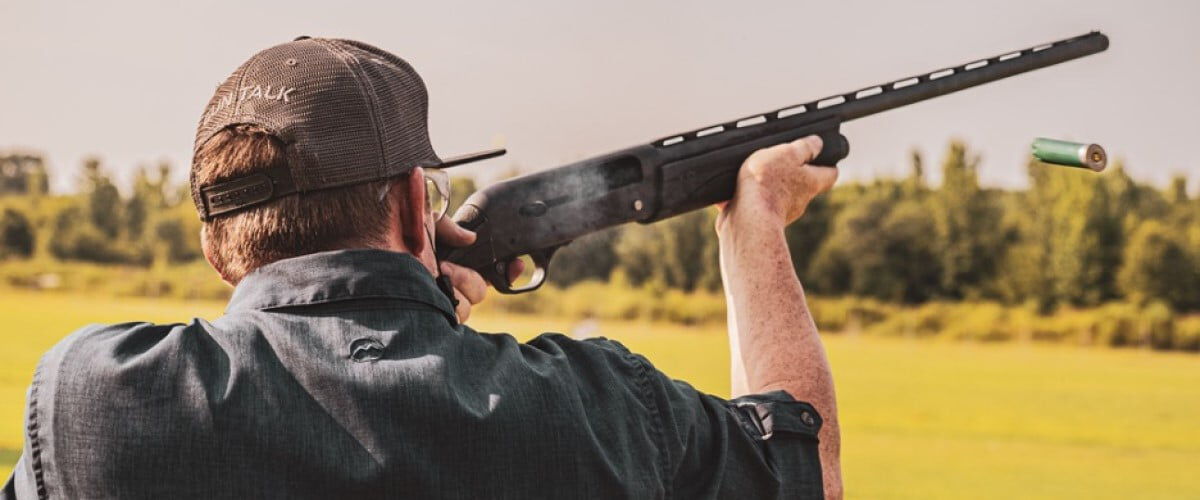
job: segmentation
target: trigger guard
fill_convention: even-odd
[[[549,261],[549,257],[539,253],[529,254],[535,266],[532,275],[528,284],[514,289],[508,281],[509,260],[503,260],[497,261],[491,270],[489,280],[500,294],[518,294],[531,292],[541,287],[545,282],[548,275],[547,269]]]
[[[543,260],[532,256],[535,268],[528,284],[514,289],[508,281],[508,267],[509,265],[507,261],[497,262],[495,268],[498,281],[504,286],[496,286],[497,290],[506,294],[516,294],[532,292],[544,284],[548,274],[544,263],[539,261]]]
[[[519,293],[512,289],[507,279],[508,273],[508,261],[497,261],[491,267],[490,271],[486,273],[486,277],[496,290],[505,294],[510,294]]]

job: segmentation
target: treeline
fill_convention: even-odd
[[[960,142],[951,142],[940,161],[941,184],[933,187],[926,179],[924,158],[914,152],[909,176],[858,183],[844,182],[831,193],[817,199],[803,218],[786,230],[796,270],[811,293],[828,296],[854,296],[901,304],[966,300],[1018,304],[1044,313],[1061,306],[1087,307],[1120,300],[1140,305],[1161,304],[1177,312],[1200,311],[1200,201],[1188,196],[1185,177],[1178,177],[1164,190],[1133,181],[1118,161],[1102,174],[1035,163],[1026,164],[1029,188],[1017,191],[982,187],[978,181],[979,157]],[[171,185],[169,166],[138,170],[130,187],[121,192],[97,158],[83,162],[77,194],[49,195],[45,163],[37,154],[0,154],[0,258],[51,257],[58,260],[141,266],[190,263],[199,260],[198,221],[185,186]],[[714,225],[715,210],[703,210],[648,226],[629,225],[582,238],[557,252],[549,278],[561,287],[588,280],[615,281],[645,288],[711,292],[721,288]],[[476,186],[468,179],[455,179],[454,200],[460,202]]]
[[[32,154],[2,154],[0,158],[0,258],[52,257],[59,260],[142,266],[187,263],[201,258],[198,238],[200,223],[191,205],[187,188],[170,182],[170,166],[164,163],[153,169],[139,168],[128,191],[123,195],[98,159],[90,158],[84,161],[79,173],[79,192],[68,195],[53,195],[48,192],[49,180],[44,159]]]
[[[1165,191],[1132,180],[1119,161],[1102,174],[1032,162],[1026,165],[1029,188],[1018,191],[987,188],[979,185],[979,157],[961,142],[951,142],[940,163],[942,183],[934,188],[926,180],[924,159],[914,152],[907,178],[879,179],[866,183],[845,183],[815,201],[802,219],[785,230],[795,267],[809,292],[829,296],[849,295],[907,304],[952,300],[983,300],[1030,306],[1045,313],[1059,306],[1087,307],[1121,299],[1143,305],[1159,301],[1177,311],[1200,310],[1200,200],[1188,198],[1186,177],[1176,177]],[[635,285],[653,283],[667,288],[717,290],[720,286],[713,209],[690,214],[649,226],[630,225],[576,241],[558,253],[549,278],[561,286],[589,279],[607,280],[616,272]]]

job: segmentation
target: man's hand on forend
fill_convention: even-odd
[[[724,204],[717,220],[718,233],[726,231],[731,221],[737,221],[734,225],[750,224],[763,225],[773,229],[785,227],[803,214],[807,206],[815,196],[831,189],[838,176],[838,169],[808,164],[822,149],[822,140],[814,135],[794,141],[758,150],[748,157],[739,171],[735,195],[728,203]]]

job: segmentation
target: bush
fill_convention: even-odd
[[[833,332],[858,332],[864,329],[885,321],[897,308],[869,298],[852,297],[824,298],[809,296],[810,311],[819,330]]]
[[[1156,349],[1169,349],[1173,343],[1175,322],[1173,312],[1165,303],[1156,301],[1145,308],[1140,316],[1139,328],[1145,343]]]
[[[545,286],[534,293],[491,297],[484,307],[510,313],[525,314],[537,314],[561,317],[624,320],[646,319],[656,321],[666,321],[688,325],[720,322],[725,320],[725,308],[723,295],[704,291],[687,292],[663,287],[652,282],[639,287],[617,286],[596,281],[583,281],[565,289],[550,285]]]
[[[1195,268],[1196,258],[1190,253],[1195,250],[1190,248],[1181,231],[1155,220],[1150,220],[1142,223],[1125,249],[1124,263],[1119,276],[1121,285],[1127,296],[1136,301],[1145,303],[1154,300],[1166,301],[1173,308],[1184,310],[1200,306],[1200,275]]]
[[[1108,346],[1136,345],[1138,338],[1137,332],[1138,308],[1128,303],[1109,303],[1094,311],[1097,321],[1094,329],[1090,332],[1089,343]]]
[[[1128,302],[1114,302],[1091,308],[1062,308],[1048,315],[1038,314],[1036,304],[1008,306],[993,302],[931,302],[919,306],[903,307],[867,298],[809,296],[810,312],[823,334],[854,333],[877,336],[928,338],[981,342],[1021,341],[1106,346],[1140,346],[1162,349],[1200,351],[1200,315],[1177,317],[1165,303],[1155,302],[1143,306]],[[492,294],[479,310],[554,318],[661,321],[686,325],[723,324],[726,312],[723,294],[703,291],[685,292],[650,282],[641,286],[629,286],[617,272],[613,284],[587,280],[565,289],[549,284],[534,293],[515,295]],[[170,297],[184,299],[227,299],[232,290],[203,262],[171,266],[159,265],[149,268],[40,260],[36,261],[0,261],[0,286],[40,290],[54,289],[120,296]]]
[[[1174,342],[1174,349],[1193,351],[1200,351],[1200,316],[1193,316],[1179,319],[1176,323]]]
[[[223,300],[230,296],[232,289],[218,278],[215,272],[204,263],[196,262],[186,265],[150,269],[127,266],[119,267],[76,262],[36,261],[38,265],[31,265],[27,262],[6,261],[0,263],[0,286],[12,288],[35,290],[57,290],[116,296],[136,296]]]
[[[1015,332],[1011,329],[1010,318],[1010,310],[995,303],[978,303],[952,308],[951,320],[941,335],[951,339],[960,340],[991,341],[1007,341],[1015,338]]]

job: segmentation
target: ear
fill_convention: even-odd
[[[401,227],[402,239],[409,252],[414,255],[421,255],[429,244],[425,223],[426,215],[425,211],[426,201],[425,182],[422,168],[417,167],[399,181],[404,195],[398,204]]]

